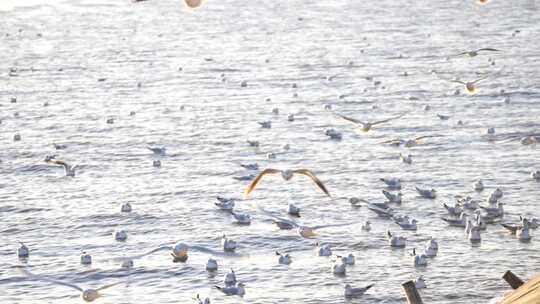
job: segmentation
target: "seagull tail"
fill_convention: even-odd
[[[366,291],[373,287],[375,284],[371,284],[367,286],[365,288]]]

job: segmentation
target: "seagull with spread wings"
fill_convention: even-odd
[[[389,144],[393,146],[399,146],[403,145],[404,147],[408,148],[416,146],[420,144],[422,139],[435,137],[439,137],[442,135],[425,135],[427,136],[423,136],[417,137],[413,139],[401,139],[399,138],[386,141],[382,142],[384,144]]]
[[[366,132],[370,131],[373,126],[391,121],[402,117],[408,113],[404,113],[400,115],[383,120],[372,122],[366,122],[356,119],[352,118],[336,113],[336,115],[343,119],[352,123],[360,127],[361,131]]]
[[[314,238],[318,236],[315,230],[332,227],[339,227],[346,226],[354,224],[354,223],[329,224],[312,226],[308,226],[302,225],[292,220],[279,217],[268,211],[259,206],[256,206],[259,210],[268,216],[274,219],[274,223],[275,223],[281,228],[280,224],[288,226],[292,228],[296,228],[299,235],[305,238]]]
[[[452,82],[457,83],[464,85],[468,93],[468,94],[472,95],[476,94],[478,90],[476,86],[477,83],[487,78],[487,76],[471,81],[469,81],[465,82],[457,79],[453,80],[449,80]]]
[[[91,302],[103,296],[100,292],[101,291],[117,285],[124,282],[118,282],[106,285],[96,289],[84,289],[78,286],[73,284],[51,279],[41,276],[36,275],[32,273],[22,266],[18,266],[18,269],[26,276],[32,280],[38,280],[47,282],[59,285],[70,287],[77,290],[82,293],[81,296],[83,300],[87,302]]]
[[[52,156],[47,156],[45,160],[45,162],[49,163],[50,164],[54,164],[59,165],[64,167],[65,171],[65,175],[70,177],[74,177],[75,175],[75,170],[78,165],[70,165],[64,161],[62,160],[56,160],[54,155]]]
[[[287,170],[282,170],[267,168],[260,173],[251,183],[245,191],[244,196],[246,199],[255,188],[261,180],[263,176],[270,174],[281,174],[281,177],[286,181],[290,181],[295,174],[305,175],[311,179],[326,195],[330,196],[329,192],[321,181],[317,178],[313,172],[307,169]]]
[[[466,51],[458,54],[456,56],[466,55],[470,57],[474,57],[478,55],[478,53],[483,52],[499,52],[500,50],[492,48],[481,48],[479,49]]]

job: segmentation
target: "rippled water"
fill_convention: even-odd
[[[101,303],[189,303],[197,292],[219,303],[343,303],[343,285],[377,284],[356,303],[404,303],[401,283],[423,274],[429,287],[421,293],[426,303],[484,303],[508,289],[500,277],[508,268],[525,278],[538,272],[539,242],[521,243],[498,226],[489,226],[479,247],[472,247],[461,229],[447,227],[441,202],[451,202],[457,193],[484,199],[496,186],[504,189],[505,220],[516,222],[519,214],[538,216],[539,184],[529,177],[530,170],[540,170],[538,146],[524,146],[515,141],[490,144],[483,136],[487,127],[495,127],[498,133],[539,132],[540,11],[535,0],[495,1],[481,8],[472,1],[353,1],[349,0],[299,1],[209,1],[205,7],[192,13],[182,9],[180,1],[149,1],[145,2],[72,0],[37,6],[3,7],[0,13],[0,138],[3,148],[0,153],[0,303],[80,303],[78,293],[68,288],[24,279],[13,267],[20,263],[15,253],[19,239],[32,249],[28,264],[33,272],[91,287],[123,280],[128,284],[109,289]],[[247,184],[231,177],[249,174],[238,163],[258,162],[263,167],[314,169],[335,197],[356,197],[382,202],[380,177],[400,177],[404,182],[404,203],[398,210],[419,220],[418,232],[400,232],[395,224],[378,218],[365,208],[353,209],[345,199],[330,200],[302,177],[288,184],[277,178],[266,178],[250,200],[237,202],[238,210],[253,214],[252,226],[234,226],[230,217],[214,208],[215,195],[239,197]],[[320,242],[333,244],[334,253],[355,253],[357,261],[344,278],[332,275],[330,259],[315,256],[314,240],[301,239],[293,231],[279,231],[254,205],[283,213],[289,200],[303,208],[302,220],[308,224],[356,222],[351,226],[321,230]],[[221,268],[214,277],[203,269],[208,255],[192,252],[187,263],[173,264],[167,252],[157,253],[136,261],[134,270],[124,271],[110,258],[143,253],[161,244],[180,240],[218,250],[222,233],[240,242],[239,258],[217,258]],[[361,135],[322,107],[332,103],[334,111],[361,119],[376,120],[411,111],[404,117]],[[245,298],[227,297],[212,288],[232,266],[248,288]],[[414,247],[421,248],[430,235],[440,240],[439,255],[424,269],[414,269],[409,252]],[[459,85],[447,82],[429,72],[434,69],[446,78],[475,79],[479,71],[491,76],[479,84],[479,95],[452,95]],[[445,135],[408,150],[383,145],[379,142],[396,137],[407,138],[432,134]],[[55,153],[69,162],[81,164],[75,178],[64,177],[63,170],[43,163],[44,156]],[[387,244],[384,233],[388,228],[410,238],[407,250],[392,250]],[[159,169],[152,167],[154,157],[145,145],[163,145],[169,150]],[[503,51],[471,57],[445,57],[479,47],[493,47]],[[436,187],[440,196],[435,202],[417,197],[415,186]],[[290,252],[294,260],[290,266],[277,265],[276,249]],[[343,132],[343,141],[329,141],[323,132],[330,127]],[[117,228],[124,228],[130,236],[125,243],[113,241],[112,232]],[[81,250],[91,253],[95,261],[91,267],[78,264]],[[487,187],[483,193],[473,193],[471,183],[482,177]],[[401,152],[414,154],[412,166],[401,163],[396,156]],[[273,160],[266,159],[266,152],[280,152],[287,142],[292,149]],[[131,202],[135,211],[124,215],[118,211],[122,202]],[[360,232],[360,224],[368,218],[374,225],[372,232]],[[246,139],[261,140],[259,152],[247,146]],[[256,121],[272,120],[272,129],[261,129]],[[66,143],[67,150],[55,151],[51,142]],[[378,88],[364,78],[368,75],[383,83]],[[499,90],[504,89],[512,102],[505,104]],[[287,122],[288,113],[296,113],[297,121]],[[446,121],[438,120],[436,113],[452,116]],[[22,141],[12,141],[15,133],[22,135]],[[278,116],[270,112],[275,106],[281,110]],[[11,66],[19,69],[10,77]],[[330,82],[324,77],[338,75]],[[422,110],[429,103],[433,110]]]

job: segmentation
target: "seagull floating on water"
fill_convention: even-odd
[[[121,205],[121,212],[128,213],[132,211],[132,207],[130,203],[125,203]]]
[[[241,297],[243,297],[245,294],[245,288],[244,290],[245,285],[243,283],[239,283],[235,286],[225,287],[221,287],[216,285],[215,288],[222,292],[226,295],[230,296],[233,295],[237,295]]]
[[[402,248],[406,246],[406,239],[405,237],[397,236],[393,235],[388,229],[387,232],[387,236],[389,243],[391,247]]]
[[[399,155],[400,159],[403,163],[410,164],[412,164],[412,155],[408,154],[409,155],[404,155],[400,153]]]
[[[206,270],[209,271],[217,271],[218,267],[218,264],[216,260],[211,258],[209,258],[206,264]]]
[[[82,265],[90,265],[92,263],[92,259],[91,255],[83,251],[80,257],[80,261]]]
[[[412,257],[413,255],[414,266],[417,267],[424,267],[428,265],[427,256],[424,254],[416,254],[415,248],[413,248]]]
[[[259,125],[263,128],[270,129],[272,125],[271,121],[261,121],[263,122],[258,122]]]
[[[385,190],[382,190],[383,195],[387,198],[387,203],[392,203],[401,204],[402,202],[402,193],[400,192],[396,193],[398,194],[393,194]]]
[[[475,191],[476,191],[480,192],[484,190],[484,186],[482,180],[477,180],[479,181],[475,182],[473,186]]]
[[[125,241],[127,238],[127,233],[123,230],[116,230],[114,233],[115,240],[120,241]]]
[[[276,255],[280,256],[279,257],[278,261],[280,265],[281,264],[288,265],[292,263],[292,260],[289,254],[283,254],[277,251],[276,250]]]
[[[205,298],[204,300],[201,299],[199,294],[197,294],[196,298],[194,298],[198,303],[199,304],[211,304],[210,300],[209,298]]]
[[[423,289],[427,288],[427,286],[423,277],[424,276],[420,276],[414,281],[416,289]]]
[[[232,286],[236,285],[237,281],[236,275],[233,269],[231,267],[231,271],[226,274],[225,273],[224,280],[224,284],[227,286]]]
[[[382,144],[389,144],[393,146],[399,146],[403,145],[404,147],[409,148],[414,147],[420,144],[422,139],[428,138],[439,137],[441,136],[439,135],[427,135],[423,136],[417,137],[413,139],[401,139],[399,138],[386,141],[382,142]]]
[[[396,178],[389,178],[387,179],[383,178],[378,179],[383,182],[387,185],[388,189],[395,190],[400,190],[401,188],[401,183],[400,179]]]
[[[237,246],[237,242],[231,239],[229,239],[225,236],[227,235],[223,235],[221,242],[223,249],[227,252],[233,252],[236,250]]]
[[[445,221],[451,226],[456,227],[466,227],[467,221],[467,216],[463,211],[457,219],[451,218],[441,218]]]
[[[350,284],[346,284],[344,294],[346,298],[353,298],[362,296],[364,293],[374,286],[374,284],[369,285],[365,287],[359,288],[352,288]]]
[[[159,155],[163,156],[166,155],[166,148],[164,147],[155,147],[147,146],[147,149],[151,150],[155,155]]]
[[[256,163],[252,163],[250,164],[240,164],[240,166],[248,170],[259,170],[259,165]]]
[[[281,174],[281,177],[286,181],[290,181],[295,174],[305,175],[311,179],[326,195],[330,196],[329,192],[321,181],[316,177],[314,173],[307,169],[287,170],[281,170],[268,168],[262,171],[253,181],[244,192],[244,196],[247,198],[249,195],[255,188],[262,178],[264,176],[270,174]]]
[[[21,246],[17,249],[17,254],[19,258],[28,258],[29,256],[29,250],[27,246],[24,243],[20,242],[19,242]]]
[[[288,206],[288,214],[293,216],[300,217],[300,208],[296,207],[293,203],[289,203]]]
[[[217,196],[217,198],[215,198],[219,201],[214,204],[220,209],[226,211],[232,211],[235,205],[235,200],[233,199]]]
[[[340,260],[336,261],[335,261],[332,267],[333,274],[338,275],[342,275],[343,277],[346,273],[346,264],[344,263]]]
[[[325,135],[329,137],[330,139],[335,140],[341,140],[342,138],[342,133],[339,132],[334,129],[328,129],[326,130],[325,131]]]
[[[425,198],[431,199],[435,199],[436,197],[436,193],[437,193],[435,189],[423,189],[416,187],[415,188],[420,195]]]

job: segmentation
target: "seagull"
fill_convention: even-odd
[[[228,211],[232,211],[235,205],[235,200],[233,199],[217,196],[217,200],[220,201],[214,204],[221,210]]]
[[[247,140],[247,144],[248,142],[249,146],[254,147],[259,147],[260,145],[259,141],[253,141]]]
[[[332,269],[334,274],[336,275],[340,275],[344,276],[346,273],[346,264],[341,261],[336,261],[333,266]]]
[[[529,228],[528,224],[525,224],[525,225],[516,231],[516,235],[520,241],[521,241],[525,242],[530,241],[531,237],[529,232]]]
[[[383,182],[387,185],[388,189],[395,190],[400,190],[401,188],[401,183],[400,179],[396,178],[391,178],[387,179],[383,178],[378,179]]]
[[[227,273],[224,277],[224,284],[227,286],[232,286],[236,285],[237,282],[236,275],[233,269],[231,267],[231,271]]]
[[[19,242],[21,246],[17,249],[17,254],[19,258],[28,258],[29,256],[29,251],[28,247],[21,242]]]
[[[460,215],[461,216],[457,219],[447,218],[441,218],[445,221],[451,226],[456,227],[466,227],[467,221],[467,216],[466,214],[462,212]]]
[[[392,235],[392,234],[388,229],[387,232],[387,236],[390,246],[393,247],[402,248],[406,246],[406,238],[404,237]]]
[[[116,230],[114,233],[115,240],[120,241],[125,241],[127,238],[128,237],[126,232],[125,231],[120,229],[121,230]]]
[[[422,139],[436,137],[440,137],[440,135],[425,135],[427,136],[423,136],[417,137],[413,139],[405,139],[407,140],[396,138],[398,139],[394,139],[382,142],[382,144],[389,144],[395,146],[399,146],[403,145],[404,147],[409,148],[416,146],[420,144]]]
[[[386,209],[388,210],[381,209],[377,207],[372,206],[374,207],[368,205],[368,209],[376,213],[379,217],[388,218],[392,218],[394,215],[392,209]]]
[[[539,181],[540,181],[540,170],[535,171],[531,172],[531,176],[534,180]]]
[[[221,243],[223,247],[224,251],[229,252],[233,252],[236,250],[237,246],[237,242],[231,239],[228,239],[225,234],[222,237]]]
[[[404,230],[416,231],[417,229],[417,220],[413,219],[409,222],[405,222],[395,221],[396,225],[397,224]]]
[[[318,256],[330,256],[332,255],[332,251],[331,250],[330,245],[325,245],[319,246],[319,243],[316,243],[316,246],[319,247],[318,252]]]
[[[329,137],[330,139],[335,140],[341,140],[342,138],[342,133],[339,132],[334,129],[328,129],[326,130],[325,131],[325,135]]]
[[[365,287],[359,288],[352,288],[350,284],[346,284],[345,286],[345,290],[344,294],[346,298],[353,298],[362,296],[365,292],[374,286],[374,284],[369,285]]]
[[[71,177],[75,177],[75,170],[78,165],[71,166],[64,161],[60,160],[52,159],[47,160],[46,158],[46,162],[50,164],[54,164],[63,166],[65,170],[65,175]]]
[[[475,200],[474,200],[470,197],[469,196],[465,197],[460,196],[456,196],[457,202],[463,206],[463,208],[468,209],[475,210],[479,208],[479,201]]]
[[[67,145],[63,144],[52,143],[55,149],[58,150],[62,150],[67,148]]]
[[[496,205],[498,206],[495,208],[480,206],[484,211],[486,211],[488,216],[498,217],[502,217],[504,215],[504,211],[503,207],[504,203],[500,202]]]
[[[382,190],[382,192],[387,199],[387,203],[392,203],[401,204],[402,202],[402,193],[400,192],[396,193],[398,194],[393,194],[385,190]]]
[[[278,264],[288,265],[292,263],[292,260],[289,254],[283,254],[277,251],[276,250],[276,255],[279,256],[278,262],[280,263]]]
[[[262,128],[270,129],[272,125],[271,122],[272,121],[261,121],[263,122],[258,122],[258,123],[261,127]]]
[[[250,164],[240,164],[240,166],[248,170],[259,170],[259,165],[256,163],[252,163]]]
[[[371,229],[371,223],[370,221],[366,221],[361,227],[361,230],[364,231],[370,231]]]
[[[431,199],[435,199],[436,197],[436,190],[434,189],[423,189],[416,187],[415,188],[420,195],[425,198]]]
[[[199,8],[206,0],[184,0],[185,4],[191,9]]]
[[[92,263],[92,259],[91,255],[83,251],[80,257],[80,261],[82,265],[90,265]]]
[[[195,299],[194,297],[194,300],[198,301],[198,304],[211,304],[210,300],[209,298],[205,298],[203,301],[200,297],[198,293]]]
[[[355,257],[352,253],[345,257],[341,256],[337,256],[344,264],[349,265],[354,265],[355,263]]]
[[[160,168],[161,166],[161,161],[159,160],[154,160],[152,164],[154,166],[152,167]]]
[[[313,226],[309,226],[301,225],[296,222],[292,220],[281,218],[272,214],[272,213],[266,210],[261,207],[258,207],[259,210],[274,219],[273,223],[277,224],[280,229],[289,229],[296,228],[299,235],[305,238],[313,238],[318,235],[315,230],[332,227],[339,227],[351,225],[353,223],[335,224],[329,224]]]
[[[476,84],[483,80],[487,78],[488,77],[483,77],[472,81],[468,81],[466,82],[459,80],[450,80],[450,82],[458,83],[464,85],[467,91],[470,95],[473,95],[477,93],[477,91]]]
[[[443,204],[444,208],[447,210],[450,215],[454,216],[458,216],[463,212],[463,208],[457,203],[453,206],[449,206],[444,203]]]
[[[475,191],[476,191],[480,192],[484,190],[484,186],[482,180],[477,180],[479,181],[475,182],[473,186]]]
[[[468,55],[470,57],[474,57],[478,55],[478,53],[483,52],[499,52],[500,50],[492,48],[481,48],[479,49],[462,52],[454,56]],[[487,0],[480,0],[481,3],[482,1],[487,2]]]
[[[239,283],[235,286],[227,287],[221,287],[216,285],[215,288],[222,292],[226,295],[230,296],[231,295],[237,295],[241,297],[243,297],[245,294],[245,288],[244,290],[245,285],[243,283]]]
[[[188,258],[188,251],[191,249],[202,252],[214,255],[225,255],[222,253],[218,252],[208,249],[204,247],[195,245],[193,246],[189,246],[182,242],[177,242],[174,246],[162,245],[156,248],[145,253],[133,256],[117,258],[116,260],[120,260],[124,264],[132,264],[133,260],[141,258],[152,254],[157,252],[164,251],[169,251],[174,263],[181,262],[186,262]]]
[[[373,126],[391,121],[392,120],[400,118],[407,114],[407,113],[402,114],[395,117],[393,117],[383,120],[372,122],[365,122],[336,113],[336,115],[343,119],[352,123],[360,127],[360,131],[367,132],[371,130]]]
[[[436,241],[432,239],[426,244],[426,245],[424,253],[427,257],[434,257],[437,255],[438,251],[438,245]]]
[[[437,117],[441,120],[446,120],[450,119],[450,116],[446,115],[437,114]]]
[[[417,255],[415,249],[416,248],[413,248],[412,257],[413,255],[414,265],[416,267],[424,267],[428,265],[427,256],[424,254]]]
[[[412,164],[412,155],[408,154],[409,155],[404,155],[400,153],[399,155],[400,159],[403,163],[410,164]]]
[[[121,205],[121,212],[128,213],[132,211],[132,207],[130,203],[125,203]]]
[[[16,266],[20,271],[29,278],[33,280],[39,280],[59,285],[70,287],[77,290],[83,294],[81,296],[83,300],[87,302],[91,302],[103,296],[100,292],[101,291],[123,283],[124,282],[118,282],[111,284],[106,285],[102,287],[95,289],[87,289],[85,290],[80,287],[76,285],[64,282],[51,279],[33,274],[24,267]]]
[[[253,191],[264,175],[271,174],[280,174],[284,180],[289,181],[295,174],[299,174],[304,175],[310,178],[326,195],[330,196],[329,192],[321,181],[311,171],[306,169],[288,170],[281,170],[268,168],[262,171],[253,181],[244,192],[244,196],[247,198],[252,191]]]
[[[218,264],[216,260],[211,258],[209,258],[206,265],[206,270],[209,271],[216,271],[218,268]]]
[[[423,277],[424,276],[421,276],[419,277],[414,281],[416,289],[423,289],[427,288],[425,281]]]
[[[476,227],[472,227],[470,230],[469,235],[468,233],[468,238],[471,243],[477,243],[481,241],[481,238],[480,229]]]
[[[147,146],[147,149],[151,150],[155,155],[159,155],[163,156],[166,155],[166,148],[164,147],[155,147]]]
[[[247,214],[243,213],[237,213],[231,210],[230,212],[233,217],[235,218],[237,224],[238,223],[240,225],[250,225],[251,223],[251,216]]]
[[[300,208],[296,207],[293,203],[289,203],[288,206],[288,214],[293,216],[300,217]]]

